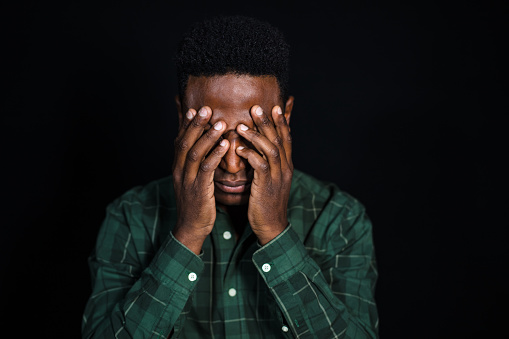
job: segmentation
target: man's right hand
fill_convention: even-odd
[[[229,142],[224,138],[218,145],[218,142],[227,127],[225,121],[218,121],[207,131],[212,114],[211,107],[205,106],[197,112],[191,108],[182,119],[178,135],[175,141],[175,155],[173,167],[173,182],[176,195],[177,215],[177,223],[173,232],[174,237],[196,254],[200,253],[204,240],[211,233],[216,217],[216,210],[213,179],[215,170],[223,157],[229,149]]]

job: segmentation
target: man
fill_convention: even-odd
[[[243,17],[222,17],[199,23],[183,38],[176,57],[180,92],[176,99],[180,125],[176,141],[173,176],[130,190],[110,205],[90,262],[94,289],[84,312],[83,333],[84,338],[293,338],[369,338],[377,336],[378,318],[373,294],[376,275],[371,225],[361,204],[329,183],[323,183],[293,168],[291,139],[289,126],[294,100],[288,93],[288,47],[279,31],[266,23]]]

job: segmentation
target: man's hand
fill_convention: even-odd
[[[289,127],[280,107],[275,105],[272,110],[272,120],[265,114],[260,106],[256,105],[251,108],[251,116],[258,129],[258,132],[242,124],[237,127],[237,132],[254,146],[256,150],[240,147],[236,149],[237,154],[247,160],[254,170],[254,176],[251,186],[248,211],[248,218],[254,232],[257,236],[261,245],[264,245],[273,239],[283,231],[288,224],[287,215],[287,208],[293,172],[293,164],[291,158],[291,139]]]
[[[212,230],[216,217],[213,176],[216,168],[229,148],[229,142],[225,139],[215,146],[226,128],[226,122],[218,121],[209,130],[205,131],[212,114],[210,107],[203,106],[196,115],[195,109],[190,109],[182,119],[178,135],[175,141],[175,158],[173,166],[173,182],[176,195],[177,215],[177,223],[173,231],[174,237],[196,254],[200,253],[204,240]]]

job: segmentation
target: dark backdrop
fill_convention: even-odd
[[[2,332],[25,336],[79,338],[82,311],[90,290],[87,260],[108,203],[130,188],[170,174],[177,118],[173,98],[176,91],[175,69],[172,59],[176,43],[191,23],[214,14],[245,14],[264,19],[283,29],[292,47],[291,90],[296,99],[292,123],[296,167],[324,180],[331,180],[363,202],[372,218],[380,276],[376,293],[380,316],[380,333],[382,338],[491,338],[503,336],[508,314],[507,280],[501,279],[507,270],[506,203],[500,180],[506,173],[500,168],[508,153],[501,145],[505,127],[498,118],[506,111],[507,86],[502,71],[503,20],[507,20],[507,4],[466,1],[459,4],[426,1],[374,5],[367,2],[331,6],[312,1],[289,7],[258,3],[238,5],[174,4],[159,2],[55,2],[21,1],[2,9],[3,80],[7,86],[2,92],[2,153],[1,282]]]

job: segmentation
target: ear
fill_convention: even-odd
[[[285,105],[285,107],[284,114],[287,121],[288,125],[290,124],[290,119],[293,107],[294,101],[294,97],[290,95]]]
[[[175,97],[176,106],[177,106],[178,115],[179,123],[179,127],[181,126],[183,117],[182,112],[182,107],[180,97],[181,96],[177,94]]]

